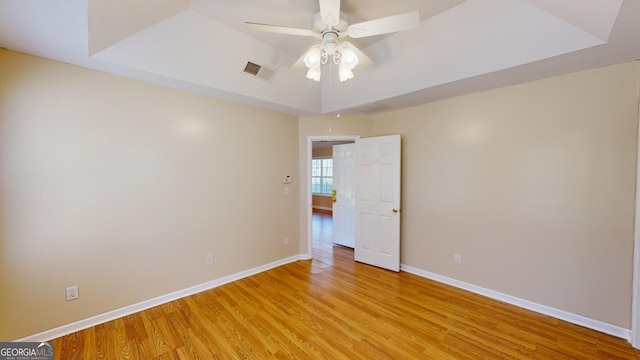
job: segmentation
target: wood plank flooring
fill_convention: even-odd
[[[54,340],[56,359],[640,359],[640,353],[623,340],[444,285],[403,272],[394,273],[354,262],[352,249],[327,244],[326,239],[314,239],[314,260],[291,263],[256,275]],[[325,231],[314,226],[314,234]]]

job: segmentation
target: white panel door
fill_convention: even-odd
[[[400,271],[400,165],[401,160],[400,135],[356,139],[356,162],[355,243],[354,256],[356,261],[395,271]]]
[[[354,218],[355,210],[355,186],[354,182],[355,174],[355,144],[333,145],[333,180],[334,200],[332,209],[333,211],[333,243],[349,247],[354,248],[355,244]]]

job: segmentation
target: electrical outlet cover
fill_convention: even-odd
[[[79,298],[79,294],[78,287],[76,284],[75,286],[71,286],[66,288],[66,300],[69,301],[74,300]]]

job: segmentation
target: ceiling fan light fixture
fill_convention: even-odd
[[[310,69],[319,69],[321,64],[322,55],[322,51],[320,46],[315,46],[310,49],[309,50],[305,56],[304,61],[305,65]]]
[[[321,73],[320,67],[315,67],[317,68],[310,68],[307,73],[306,76],[307,79],[310,79],[315,81],[318,82],[320,81]]]
[[[353,50],[349,49],[347,44],[324,43],[326,44],[316,45],[308,50],[304,57],[304,63],[308,69],[306,78],[319,82],[321,77],[321,66],[329,61],[331,61],[339,66],[339,78],[341,83],[354,77],[352,70],[357,66],[359,61],[357,55]],[[330,51],[333,54],[329,55]]]
[[[358,58],[354,51],[348,48],[343,47],[341,50],[340,59],[340,63],[341,67],[343,67],[349,70],[353,70],[358,63]]]
[[[340,64],[339,71],[339,76],[340,82],[344,82],[354,77],[352,70],[341,65]]]

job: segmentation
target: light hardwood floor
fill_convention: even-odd
[[[247,278],[54,340],[56,359],[371,359],[640,359],[640,353],[623,340],[450,287],[403,272],[395,273],[353,262],[353,250],[329,244],[326,239],[314,239],[314,260],[291,263]],[[313,235],[330,232],[314,224]],[[330,219],[316,219],[330,226]]]

